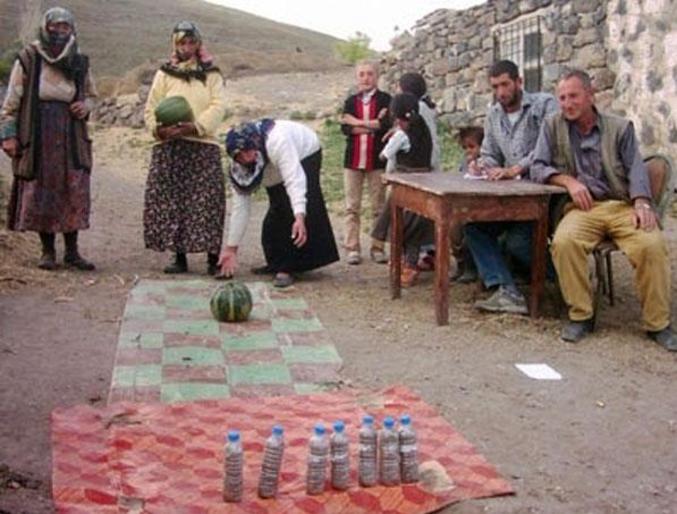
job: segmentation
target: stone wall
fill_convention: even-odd
[[[615,85],[612,106],[614,110],[634,120],[643,150],[668,152],[677,161],[677,128],[675,119],[677,115],[677,6],[673,0],[648,0],[640,1],[610,0],[608,7],[608,30],[609,65],[618,75]]]
[[[493,29],[537,15],[541,17],[543,90],[553,92],[558,78],[567,66],[586,69],[593,78],[597,91],[597,102],[600,107],[626,114],[636,122],[644,149],[671,152],[677,158],[677,133],[674,116],[677,111],[677,37],[674,0],[496,0],[462,11],[439,9],[418,21],[412,33],[406,32],[393,41],[393,50],[385,55],[382,63],[386,88],[394,90],[397,79],[405,71],[421,71],[426,78],[432,98],[437,102],[440,118],[452,127],[481,123],[492,97],[488,82],[487,70],[494,59]]]

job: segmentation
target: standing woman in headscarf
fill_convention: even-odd
[[[274,274],[274,286],[287,287],[293,283],[293,273],[311,270],[327,265],[340,259],[320,185],[322,154],[319,138],[313,130],[299,123],[282,120],[263,119],[252,123],[246,123],[229,131],[226,138],[226,151],[234,161],[229,172],[233,189],[233,207],[230,219],[227,242],[221,254],[220,262],[223,275],[231,277],[238,267],[237,253],[245,232],[250,213],[251,195],[262,184],[266,189],[270,204],[263,222],[261,239],[267,265],[253,272]]]
[[[221,245],[225,212],[225,191],[220,149],[215,133],[225,114],[225,91],[223,77],[204,46],[200,32],[193,22],[181,21],[175,27],[172,34],[173,52],[170,59],[156,72],[145,108],[145,123],[158,142],[153,147],[146,187],[144,213],[144,237],[146,247],[158,251],[172,250],[175,254],[171,263],[163,270],[166,274],[184,273],[188,271],[187,253],[207,252],[207,273],[216,275],[218,258]],[[169,126],[158,124],[154,111],[162,101],[170,97],[183,97],[190,107],[192,121],[181,121]]]
[[[81,256],[78,250],[78,231],[89,228],[90,203],[91,141],[87,134],[86,119],[91,109],[90,98],[96,96],[87,57],[79,53],[74,18],[68,10],[56,7],[46,10],[41,22],[39,38],[21,50],[11,72],[7,94],[0,113],[0,136],[3,151],[11,158],[14,177],[9,204],[8,225],[9,230],[39,232],[42,248],[42,254],[38,264],[41,269],[52,270],[57,268],[55,241],[55,233],[63,233],[65,245],[64,265],[82,270],[94,270],[95,266]]]

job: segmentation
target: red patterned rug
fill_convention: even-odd
[[[513,493],[510,486],[484,458],[430,406],[404,387],[394,387],[378,393],[342,393],[277,397],[237,398],[168,405],[153,403],[117,403],[104,408],[84,406],[55,410],[52,414],[53,471],[53,494],[57,512],[82,514],[115,513],[200,514],[223,513],[372,513],[413,514],[432,512],[459,500]],[[379,425],[384,417],[410,414],[419,439],[419,458],[422,480],[419,484],[388,487],[359,488],[356,479],[356,438],[361,416],[372,413]],[[343,493],[329,489],[321,496],[306,496],[305,491],[305,473],[308,438],[315,423],[322,422],[329,426],[336,419],[344,419],[351,444],[352,487]],[[245,454],[245,489],[243,502],[238,504],[222,503],[223,451],[224,434],[230,429],[241,430]],[[275,423],[283,424],[286,444],[277,499],[259,500],[256,493],[264,441]]]

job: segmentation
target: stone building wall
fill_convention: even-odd
[[[393,40],[393,50],[385,55],[382,62],[385,86],[393,91],[398,77],[406,71],[421,71],[426,78],[432,98],[436,101],[441,119],[452,127],[481,123],[492,98],[487,72],[494,59],[494,30],[539,15],[542,38],[542,90],[552,92],[561,73],[568,67],[579,67],[591,73],[597,90],[597,102],[600,107],[628,115],[636,122],[644,149],[670,152],[677,158],[677,131],[674,118],[677,111],[677,32],[675,20],[677,10],[674,0],[490,0],[484,4],[460,11],[447,9],[437,10],[418,21],[411,34],[407,32]]]
[[[640,1],[610,0],[608,7],[608,30],[609,66],[616,71],[618,77],[615,83],[612,108],[621,114],[626,115],[634,121],[644,151],[668,151],[677,162],[677,3],[673,0],[648,0]]]

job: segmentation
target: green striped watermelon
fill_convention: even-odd
[[[245,284],[237,281],[231,281],[216,290],[212,296],[210,303],[211,312],[215,319],[221,322],[239,322],[247,320],[252,309],[253,304],[251,293]]]
[[[182,96],[171,96],[163,99],[157,106],[154,113],[158,124],[164,126],[171,126],[181,122],[190,122],[194,121],[194,116],[191,108],[187,100]]]

